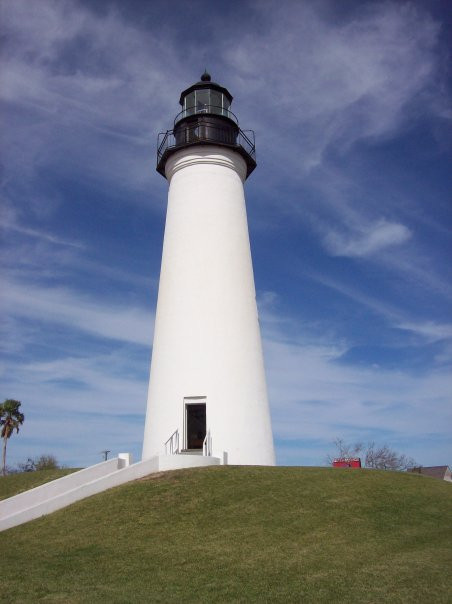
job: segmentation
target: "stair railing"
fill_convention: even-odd
[[[165,454],[168,455],[172,455],[179,454],[179,432],[177,428],[171,435],[165,443],[164,445],[165,447]]]
[[[203,456],[211,456],[212,454],[212,440],[210,432],[210,430],[208,430],[204,439],[203,444]]]

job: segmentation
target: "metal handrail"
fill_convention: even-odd
[[[239,133],[248,144],[251,147],[255,150],[255,135],[253,130],[239,130]],[[244,133],[250,133],[250,138]],[[252,140],[249,139],[252,138]]]
[[[204,439],[203,444],[203,456],[211,456],[212,454],[212,441],[211,437],[210,430],[208,430]]]
[[[186,117],[201,114],[207,114],[220,115],[232,119],[238,126],[238,119],[232,111],[223,107],[209,104],[204,104],[202,109],[199,109],[195,106],[184,109],[180,112],[176,116],[174,120],[174,126],[178,122]]]
[[[174,130],[169,130],[158,134],[157,149],[157,166],[166,150],[180,146],[184,146],[187,144],[196,144],[199,142],[209,142],[216,143],[221,142],[221,133],[224,132],[226,137],[231,131],[225,128],[211,127],[206,130],[199,130],[198,123],[188,127],[184,130],[186,134],[186,138],[191,139],[189,143],[185,142],[181,144],[176,144],[176,139],[174,134]],[[256,154],[254,132],[251,130],[244,131],[239,129],[237,134],[236,143],[232,146],[242,147],[244,151],[254,159]],[[191,137],[190,133],[194,134]]]
[[[170,131],[162,132],[161,131],[158,135],[157,144],[157,152],[158,160],[160,159],[163,154],[164,150],[163,148],[167,140],[169,133],[170,133],[174,132],[171,130]]]
[[[172,455],[179,454],[179,433],[178,429],[176,429],[164,444],[165,448],[165,455],[168,455],[168,447],[169,449],[169,454]]]

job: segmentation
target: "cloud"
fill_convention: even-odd
[[[69,240],[53,235],[42,230],[29,228],[16,223],[10,222],[6,220],[0,220],[0,226],[5,229],[17,232],[24,235],[38,239],[41,239],[53,244],[72,247],[82,249],[85,247],[81,242],[73,241]]]
[[[26,419],[19,439],[11,439],[8,455],[11,464],[23,461],[28,457],[48,452],[56,455],[60,463],[76,466],[93,464],[100,460],[100,450],[104,448],[112,449],[112,455],[122,451],[132,451],[136,460],[141,453],[149,362],[148,354],[139,354],[129,345],[101,355],[90,354],[86,349],[80,356],[68,356],[51,361],[36,361],[20,364],[8,364],[3,375],[4,392],[14,392],[15,397],[22,401]]]
[[[450,113],[446,70],[447,52],[442,41],[441,24],[418,4],[393,2],[361,3],[347,13],[338,12],[335,3],[290,3],[290,10],[274,3],[254,3],[260,27],[244,34],[225,51],[227,70],[238,99],[236,109],[242,123],[256,130],[259,159],[263,167],[257,187],[260,196],[282,214],[315,232],[325,249],[332,255],[378,262],[381,268],[419,288],[430,287],[443,291],[448,287],[440,264],[429,256],[432,250],[422,250],[412,222],[425,215],[425,196],[407,195],[406,182],[390,174],[378,175],[372,162],[372,152],[416,128],[438,124],[437,130],[447,132],[441,125]],[[393,253],[397,248],[404,253],[403,258]]]
[[[177,31],[169,31],[156,20],[148,21],[150,31],[129,20],[111,4],[100,14],[75,1],[29,3],[24,0],[3,2],[3,24],[8,48],[3,56],[1,98],[12,106],[25,109],[34,117],[24,122],[24,111],[15,114],[5,135],[11,157],[7,165],[11,171],[16,165],[31,172],[52,162],[65,171],[70,166],[100,182],[104,179],[135,190],[149,188],[151,180],[149,141],[170,119],[169,108],[176,110],[180,85],[193,71],[192,56],[210,56],[209,38],[186,41],[182,62],[176,43]],[[261,27],[253,31],[244,24],[218,40],[219,74],[237,96],[237,109],[245,123],[259,131],[261,148],[272,148],[270,156],[283,165],[292,160],[303,173],[322,163],[325,152],[332,144],[344,150],[363,138],[386,136],[410,120],[409,104],[420,103],[428,113],[441,113],[443,93],[435,81],[439,65],[435,54],[440,28],[427,13],[409,4],[366,4],[349,18],[334,22],[326,17],[321,6],[310,3],[290,3],[290,9],[264,2],[248,5]]]
[[[388,443],[399,450],[416,458],[421,463],[435,463],[447,450],[448,424],[452,411],[450,404],[450,377],[446,368],[437,367],[416,373],[402,370],[386,370],[379,367],[339,363],[350,344],[335,341],[322,335],[320,326],[316,338],[306,337],[297,321],[281,320],[278,311],[278,299],[269,291],[263,298],[264,311],[260,313],[274,432],[279,463],[322,464],[333,440],[339,436],[349,440],[374,440]],[[56,453],[63,462],[81,464],[94,463],[101,448],[132,449],[136,457],[140,455],[149,367],[148,352],[128,344],[123,337],[108,353],[94,354],[87,348],[74,355],[70,348],[65,356],[49,360],[35,360],[9,364],[5,367],[4,388],[22,401],[28,413],[22,440],[18,439],[10,453],[19,461],[30,455],[47,451]],[[148,325],[147,318],[142,318],[141,329],[145,331]],[[110,311],[106,308],[107,322]]]
[[[421,337],[423,344],[425,341],[434,342],[452,337],[452,327],[450,323],[443,323],[433,320],[424,320],[417,318],[413,318],[415,313],[408,311],[405,304],[399,306],[394,303],[388,303],[384,301],[382,295],[376,296],[371,296],[360,291],[355,287],[351,287],[340,281],[318,273],[311,272],[307,275],[312,279],[328,288],[333,290],[348,298],[352,301],[369,309],[384,319],[389,327],[396,329],[400,329],[411,332]]]
[[[9,281],[4,284],[3,303],[4,309],[10,316],[21,317],[49,323],[62,325],[70,329],[81,330],[94,336],[128,342],[145,346],[149,346],[152,340],[153,315],[150,311],[137,307],[115,305],[99,299],[93,299],[89,296],[66,288],[46,287]]]
[[[8,110],[9,117],[2,134],[4,146],[9,149],[4,161],[5,178],[9,182],[8,193],[16,198],[20,196],[39,210],[41,200],[48,192],[39,176],[42,171],[51,168],[52,172],[75,179],[79,176],[98,187],[138,192],[151,191],[151,182],[159,180],[150,168],[154,161],[151,142],[166,120],[168,107],[176,106],[178,92],[177,83],[184,79],[174,46],[163,43],[162,32],[149,33],[125,21],[113,6],[107,7],[104,14],[94,13],[80,3],[71,1],[30,3],[23,0],[3,2],[2,23],[6,44],[2,59],[0,99]],[[168,69],[176,76],[174,80],[167,77]],[[129,194],[120,198],[125,201],[135,198]]]
[[[268,3],[259,3],[257,8],[269,17],[265,22],[265,35],[243,34],[226,52],[227,61],[232,68],[235,84],[254,121],[259,119],[260,131],[266,135],[265,144],[271,145],[275,154],[281,151],[306,171],[320,164],[326,149],[333,143],[343,150],[361,139],[385,137],[401,127],[411,118],[409,108],[413,102],[422,104],[430,112],[437,112],[438,106],[432,93],[438,68],[436,52],[440,28],[428,14],[408,3],[367,3],[353,13],[349,19],[329,19],[319,6],[311,3],[291,3],[290,8]]]
[[[362,229],[360,233],[351,235],[347,237],[342,233],[331,231],[325,236],[324,241],[326,246],[330,253],[336,256],[357,257],[363,257],[375,254],[386,248],[400,245],[408,241],[412,235],[411,231],[404,225],[396,223],[391,223],[383,219],[374,224]]]
[[[316,345],[301,336],[287,338],[282,330],[278,335],[275,331],[275,323],[271,321],[268,332],[265,322],[263,328],[265,356],[275,438],[278,443],[279,463],[323,463],[324,455],[330,450],[332,441],[338,436],[350,440],[374,440],[388,442],[405,453],[417,458],[421,452],[420,464],[435,463],[447,450],[448,427],[452,418],[452,408],[450,404],[451,379],[447,368],[433,368],[416,374],[401,370],[386,370],[376,366],[344,365],[338,361],[344,353],[344,341],[337,345],[323,342],[319,333]],[[307,451],[306,444],[314,441],[316,446]],[[292,326],[291,333],[300,333],[298,326]],[[429,452],[424,448],[427,436],[429,440]],[[421,441],[424,447],[417,447]]]
[[[412,250],[407,254],[402,253],[392,254],[389,250],[383,251],[380,259],[384,268],[388,269],[397,274],[399,279],[408,285],[413,291],[418,290],[424,292],[430,289],[435,295],[439,295],[445,299],[449,305],[452,299],[452,286],[450,283],[447,261],[445,264],[442,254],[438,256],[434,254],[433,246],[428,250],[418,249]]]
[[[410,323],[408,322],[399,324],[396,326],[400,329],[410,331],[425,337],[428,340],[433,342],[435,341],[452,338],[452,324],[440,324],[433,321],[425,321],[427,322]]]
[[[370,296],[360,291],[355,287],[351,287],[342,281],[327,276],[319,273],[309,272],[308,276],[315,281],[337,292],[355,302],[364,306],[380,315],[390,322],[397,323],[402,320],[402,315],[395,305],[386,303],[379,297]]]
[[[144,414],[140,414],[140,421],[130,415],[114,415],[110,412],[100,413],[71,413],[65,414],[48,410],[47,415],[38,408],[31,412],[29,403],[25,409],[26,419],[18,437],[11,438],[8,444],[7,463],[12,466],[43,454],[48,453],[55,455],[59,463],[69,467],[85,467],[98,463],[103,459],[102,450],[110,449],[110,458],[122,452],[132,452],[135,462],[141,458],[143,432]],[[93,403],[97,403],[98,398]]]
[[[144,411],[148,363],[147,355],[135,354],[130,347],[115,348],[104,354],[92,354],[88,352],[81,356],[70,356],[48,361],[34,361],[22,364],[15,372],[15,377],[20,378],[23,385],[21,395],[33,402],[37,395],[36,388],[39,388],[39,398],[43,407],[48,408],[56,405],[62,414],[73,413],[84,413],[121,415],[128,414],[133,415]],[[60,397],[65,391],[64,405]]]

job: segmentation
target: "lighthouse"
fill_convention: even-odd
[[[159,135],[157,155],[157,170],[169,183],[168,201],[156,314],[143,447],[143,460],[158,455],[188,455],[194,460],[200,455],[228,464],[274,465],[275,459],[249,238],[243,184],[256,167],[254,132],[241,130],[237,119],[230,109],[233,98],[227,89],[213,81],[206,71],[199,81],[182,92],[179,101],[182,109],[175,118],[173,128]]]

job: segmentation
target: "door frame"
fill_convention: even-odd
[[[183,449],[187,450],[188,448],[187,420],[187,407],[191,405],[198,404],[205,404],[206,424],[206,435],[207,433],[207,396],[189,396],[183,398]]]

